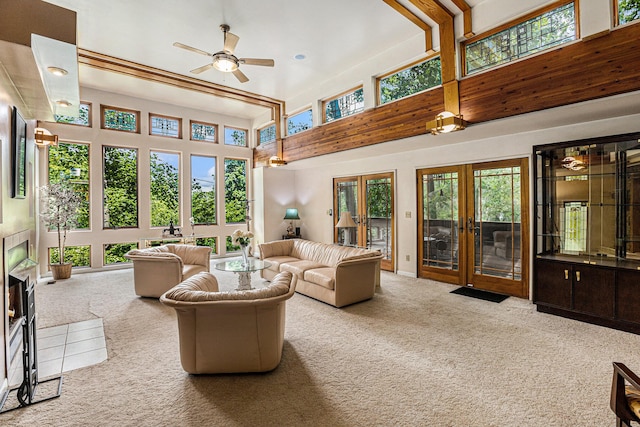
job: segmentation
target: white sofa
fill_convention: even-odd
[[[380,284],[380,261],[383,255],[378,251],[322,243],[299,239],[289,239],[259,244],[260,258],[271,263],[270,267],[261,271],[261,276],[265,279],[270,280],[280,272],[289,271],[297,276],[296,292],[306,295],[337,307],[341,307],[372,298],[375,293],[375,288]]]

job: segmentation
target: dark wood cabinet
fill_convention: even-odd
[[[533,299],[539,311],[546,312],[636,333],[640,333],[640,133],[630,134],[538,146],[534,147],[535,178],[534,187],[536,220],[534,224],[534,246],[536,257],[534,265]]]

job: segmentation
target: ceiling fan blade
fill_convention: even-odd
[[[194,74],[199,74],[213,67],[213,63],[210,63],[192,70],[190,72]]]
[[[213,55],[209,53],[204,51],[178,42],[173,42],[173,46],[181,48],[187,50],[197,53],[207,56],[211,56]]]
[[[242,83],[249,81],[248,77],[238,69],[237,69],[232,72],[235,77]]]
[[[267,66],[272,67],[276,64],[275,63],[273,59],[269,59],[247,58],[240,58],[239,61],[240,63],[250,65]]]
[[[237,44],[239,40],[239,36],[229,32],[225,32],[224,48],[223,48],[225,52],[229,54],[233,54],[235,50]]]

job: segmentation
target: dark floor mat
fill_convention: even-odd
[[[460,287],[450,292],[451,293],[462,295],[475,298],[493,302],[499,303],[509,297],[508,295],[503,295],[481,290],[468,287]]]

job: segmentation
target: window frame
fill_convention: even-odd
[[[219,160],[220,156],[219,153],[211,155],[207,154],[199,154],[191,152],[189,156],[189,170],[190,174],[189,179],[189,218],[195,218],[193,210],[194,205],[193,188],[194,175],[193,162],[194,157],[212,159],[214,160],[213,165],[215,172],[212,182],[214,187],[212,191],[214,199],[214,215],[215,217],[213,222],[200,222],[196,221],[194,225],[216,226],[220,225],[219,188],[220,186],[218,181],[219,177]]]
[[[100,115],[101,129],[122,132],[139,134],[141,133],[140,116],[140,111],[107,105],[101,104],[100,107]],[[131,113],[135,115],[136,119],[136,129],[134,130],[117,129],[108,127],[105,124],[105,109],[127,113]]]
[[[505,30],[516,26],[522,23],[548,12],[566,5],[570,3],[574,3],[575,35],[575,39],[573,42],[580,40],[580,15],[579,0],[559,0],[551,4],[544,6],[498,26],[492,29],[465,40],[460,43],[460,53],[462,77],[469,77],[466,62],[466,47],[471,44]],[[564,43],[559,45],[515,59],[515,60],[489,67],[470,75],[475,75],[484,72],[522,60],[524,60],[531,57],[567,45]]]
[[[258,146],[271,144],[277,141],[277,128],[276,123],[272,121],[273,122],[271,122],[256,129],[256,139],[257,143],[255,144]],[[264,142],[261,141],[261,131],[271,127],[275,128],[274,129],[274,138],[271,140]]]
[[[622,26],[624,26],[638,22],[640,22],[640,18],[629,22],[624,23],[620,24],[619,13],[619,1],[621,0],[612,0],[613,4],[613,27],[616,28]]]
[[[242,221],[238,222],[227,222],[227,205],[226,182],[227,182],[226,175],[226,169],[227,161],[230,160],[241,161],[245,162],[245,200],[249,199],[249,184],[250,166],[251,166],[249,158],[240,157],[224,156],[222,166],[223,171],[222,178],[224,206],[224,212],[225,224],[241,224],[246,223],[247,219],[246,218]]]
[[[284,120],[285,118],[285,133],[287,137],[307,131],[308,131],[314,128],[313,117],[313,110],[312,106],[308,106],[297,110],[289,114],[285,115]],[[311,117],[311,125],[309,128],[293,133],[289,134],[289,120],[297,116],[309,112]]]
[[[411,94],[401,98],[395,99],[395,100],[383,103],[381,101],[381,93],[380,82],[385,78],[390,76],[412,68],[420,64],[425,63],[436,58],[441,58],[440,52],[436,52],[432,54],[395,69],[389,72],[383,74],[376,77],[375,81],[376,93],[376,105],[378,106],[387,104],[401,100],[409,97],[426,91],[442,85],[442,76],[441,78],[441,82],[440,84]],[[442,64],[442,59],[440,59],[440,60]]]
[[[131,147],[116,145],[103,144],[101,153],[102,175],[102,231],[121,229],[140,229],[140,185],[141,187],[140,178],[140,149],[133,147]],[[120,149],[131,150],[136,153],[136,225],[120,226],[113,226],[105,227],[105,201],[106,197],[105,190],[105,150],[110,148],[111,149]]]
[[[365,108],[364,104],[362,110],[353,113],[346,116],[343,116],[337,119],[334,119],[330,121],[327,121],[326,111],[327,105],[330,102],[343,97],[349,94],[355,93],[357,91],[361,89],[363,90],[363,105],[364,103],[364,87],[362,84],[349,89],[344,91],[332,97],[326,98],[321,101],[322,117],[322,124],[328,123],[363,112]]]
[[[226,145],[236,147],[241,147],[248,148],[249,146],[249,133],[248,129],[241,128],[234,126],[229,126],[225,125],[224,128],[224,144],[222,145]],[[226,136],[226,130],[228,129],[232,129],[238,131],[244,132],[245,134],[245,145],[228,144]]]
[[[149,224],[150,229],[157,228],[168,227],[170,224],[155,226],[153,224],[153,196],[151,186],[153,182],[153,175],[151,172],[152,161],[151,156],[154,154],[165,154],[177,156],[177,161],[178,165],[177,170],[178,179],[177,186],[178,199],[177,216],[177,220],[174,225],[180,224],[182,220],[182,208],[181,204],[182,198],[182,151],[177,151],[163,150],[152,148],[148,150],[149,158]]]
[[[182,119],[183,118],[148,112],[148,127],[149,135],[152,136],[162,137],[176,139],[182,139]],[[177,122],[177,136],[170,135],[166,135],[155,133],[153,133],[152,122],[154,118],[164,119],[166,120],[173,121]]]
[[[189,129],[190,141],[205,143],[212,143],[219,144],[219,129],[218,124],[211,123],[195,120],[189,120]],[[194,139],[193,134],[193,125],[195,124],[213,127],[215,135],[213,141],[205,139]]]

